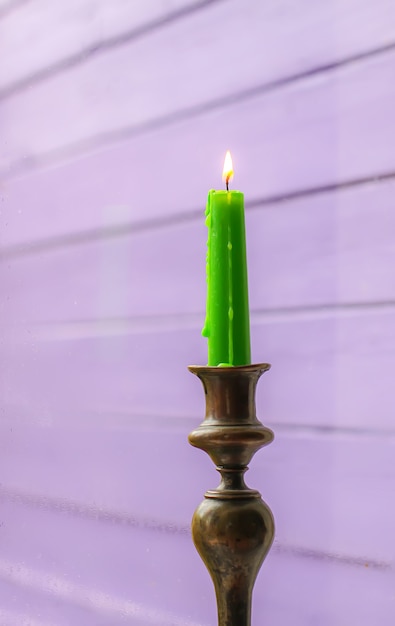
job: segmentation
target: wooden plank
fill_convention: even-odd
[[[175,577],[169,575],[169,546],[174,551],[179,541],[171,537],[168,543],[162,535],[131,533],[129,528],[104,525],[93,521],[85,523],[80,520],[51,514],[45,511],[32,511],[15,504],[10,507],[5,506],[4,514],[9,542],[0,562],[0,571],[5,584],[2,598],[6,607],[14,604],[8,600],[6,593],[13,582],[17,611],[28,610],[33,597],[35,601],[33,605],[44,617],[59,612],[61,621],[53,620],[53,624],[81,623],[101,626],[125,623],[125,617],[132,626],[147,625],[156,626],[200,626],[199,622],[185,614],[185,602],[176,599],[182,576],[183,584],[187,584],[188,574],[192,574],[197,558],[191,541],[181,537],[181,549],[193,557],[190,561],[184,558]],[[22,529],[28,517],[35,532],[27,533]],[[45,547],[45,534],[50,533]],[[82,608],[85,614],[84,620],[80,614]],[[189,584],[191,596],[193,591]]]
[[[158,533],[188,535],[191,516],[206,490],[217,486],[219,479],[209,458],[202,452],[191,448],[187,442],[187,432],[198,425],[199,419],[180,421],[177,431],[166,418],[158,428],[147,427],[151,420],[143,415],[137,420],[120,419],[117,414],[105,416],[66,412],[52,410],[52,423],[45,424],[32,408],[24,418],[14,419],[11,434],[6,420],[2,427],[2,439],[5,443],[2,461],[2,482],[0,500],[10,506],[21,505],[59,516],[79,519],[81,524],[100,522],[113,528],[128,527],[131,533],[139,529]],[[247,477],[247,484],[259,489],[275,514],[277,544],[285,551],[355,566],[388,567],[395,555],[388,549],[395,517],[386,495],[393,487],[395,476],[393,460],[395,438],[318,434],[312,430],[299,434],[279,429],[274,443],[255,457]],[[380,526],[380,534],[371,533],[370,529]],[[155,497],[146,497],[154,489]]]
[[[220,178],[224,149],[230,145],[235,155],[236,186],[244,190],[250,200],[323,185],[339,184],[361,177],[370,177],[394,169],[394,156],[390,146],[395,133],[392,111],[395,100],[395,88],[392,76],[395,57],[393,53],[306,81],[183,121],[158,129],[154,132],[131,137],[109,148],[60,166],[3,185],[2,231],[10,243],[127,221],[135,223],[193,211],[204,205],[207,188],[221,186]],[[12,109],[5,116],[14,121],[5,130],[5,140],[11,153],[16,145],[23,148],[23,155],[31,154],[33,164],[41,141],[57,142],[57,108],[48,96],[46,102],[55,112],[52,117],[47,115],[41,105],[37,115],[25,108],[28,100],[12,101]],[[89,120],[78,115],[83,133],[100,113],[98,105]],[[63,128],[70,140],[76,127],[65,113]],[[111,120],[122,118],[112,109]],[[40,119],[45,119],[46,130],[40,129]],[[19,134],[16,144],[10,134]],[[32,197],[35,201],[32,214]]]
[[[5,585],[2,595],[2,607],[17,606],[19,611],[28,611],[32,606],[48,620],[58,605],[60,626],[75,620],[81,607],[86,610],[85,625],[123,624],[126,617],[131,625],[206,626],[215,621],[215,604],[212,583],[188,536],[168,535],[131,531],[127,528],[114,528],[109,525],[61,517],[15,505],[4,507],[4,532],[6,537],[0,569]],[[375,616],[383,626],[390,626],[394,617],[392,571],[365,567],[351,567],[321,559],[298,558],[288,553],[279,553],[273,550],[263,565],[255,587],[253,610],[253,620],[263,623],[274,616],[278,624],[292,623],[303,626],[314,618],[314,623],[346,625],[350,615],[354,615],[361,626],[370,626]],[[26,533],[26,521],[34,532]],[[9,601],[13,596],[17,600],[14,605]]]
[[[344,572],[344,577],[337,567],[331,567],[328,562],[324,564],[315,561],[302,563],[287,556],[277,560],[276,554],[269,555],[258,578],[253,604],[255,611],[253,615],[259,624],[274,622],[285,626],[290,621],[301,626],[308,624],[346,626],[351,616],[357,616],[358,622],[366,626],[378,616],[384,626],[390,626],[394,616],[394,609],[390,597],[390,590],[393,579],[392,573],[371,572],[368,567],[352,571]],[[356,593],[367,594],[369,598],[366,603],[358,601]],[[366,607],[366,613],[362,608],[364,603]]]
[[[112,142],[157,123],[158,119],[184,118],[182,112],[196,110],[229,94],[229,102],[238,101],[234,94],[257,84],[243,85],[237,73],[238,82],[232,88],[204,82],[205,74],[192,71],[189,64],[180,65],[184,73],[177,73],[172,80],[165,68],[174,68],[175,59],[162,65],[163,49],[175,49],[169,44],[158,42],[157,54],[152,61],[152,68],[141,64],[140,59],[148,56],[154,44],[145,38],[138,44],[147,48],[134,51],[137,66],[134,72],[130,65],[131,53],[122,48],[124,58],[112,59],[106,54],[94,64],[84,65],[77,71],[56,77],[20,96],[4,101],[0,109],[3,117],[9,121],[3,131],[7,149],[0,164],[5,174],[16,164],[16,168],[35,163],[44,154],[65,155],[94,148],[102,143]],[[393,71],[395,52],[386,57],[373,58],[368,65],[347,66],[339,73],[330,72],[319,79],[314,76],[306,79],[306,84],[289,86],[233,106],[225,112],[223,122],[218,121],[217,105],[213,114],[215,126],[220,126],[210,143],[205,145],[205,155],[209,154],[218,132],[225,146],[230,143],[238,149],[238,131],[254,137],[258,154],[249,156],[257,161],[258,180],[270,178],[270,163],[259,157],[262,143],[256,140],[258,127],[264,142],[272,143],[277,135],[277,142],[297,124],[296,135],[300,129],[307,141],[298,144],[307,156],[311,150],[308,134],[315,133],[317,122],[321,127],[317,137],[320,146],[325,148],[325,167],[336,173],[335,166],[348,163],[343,154],[343,134],[354,130],[352,140],[358,142],[358,134],[362,132],[362,139],[367,139],[367,133],[388,130],[383,118],[392,129],[390,112],[394,101],[394,87],[388,83]],[[306,162],[309,170],[314,168],[314,162],[307,157]],[[394,162],[387,159],[380,169],[385,169]],[[127,71],[127,76],[117,77],[117,67],[123,73]],[[186,51],[177,51],[177,58],[184,56]],[[146,83],[146,75],[152,76],[152,83]],[[184,85],[182,92],[175,87],[180,84]],[[173,40],[175,33],[165,33]],[[278,149],[276,145],[272,154],[272,159]],[[358,153],[355,149],[354,158],[358,160]],[[129,78],[132,74],[134,78],[132,85]],[[294,160],[293,165],[296,169],[298,162]],[[264,173],[260,170],[265,162]]]
[[[0,268],[0,278],[3,292],[6,296],[1,313],[3,324],[19,324],[22,332],[35,324],[86,323],[86,332],[98,320],[141,318],[145,316],[156,316],[158,325],[162,323],[159,316],[178,316],[193,315],[203,321],[205,301],[205,261],[206,231],[202,209],[200,219],[134,232],[126,231],[115,237],[95,238],[72,245],[73,239],[53,249],[49,246],[25,254],[4,256]],[[395,214],[391,207],[395,183],[388,181],[269,205],[248,211],[246,216],[249,260],[250,304],[252,311],[266,311],[267,315],[292,314],[310,307],[332,307],[391,302],[395,291],[394,265],[395,261],[395,245],[392,234],[395,230]],[[26,214],[24,224],[26,231],[31,220]]]
[[[27,0],[0,0],[0,18],[6,17],[7,16],[15,10],[19,10],[20,6],[29,1]]]
[[[141,34],[141,30],[156,26],[162,21],[181,13],[185,9],[203,4],[194,0],[174,0],[164,3],[159,0],[146,0],[142,3],[130,2],[126,0],[115,0],[110,3],[103,0],[70,0],[66,3],[55,3],[48,0],[37,0],[28,3],[19,10],[12,13],[4,22],[0,23],[0,57],[8,61],[2,69],[0,80],[0,91],[5,91],[16,84],[36,78],[52,68],[64,69],[70,65],[81,62],[100,49],[113,45],[120,45],[125,38],[131,40]]]
[[[247,8],[240,0],[217,1],[177,0],[167,3],[152,0],[142,3],[129,3],[124,0],[108,3],[102,0],[72,0],[63,7],[47,0],[37,0],[11,16],[0,27],[0,55],[10,60],[1,75],[0,85],[5,93],[14,85],[24,81],[27,88],[30,79],[51,68],[65,69],[79,61],[83,63],[95,52],[115,48],[110,62],[117,77],[114,83],[140,74],[142,59],[147,73],[147,84],[166,73],[171,82],[168,86],[171,92],[177,80],[186,79],[186,92],[204,80],[208,89],[222,85],[225,91],[238,89],[332,63],[394,43],[392,24],[395,16],[391,0],[379,0],[373,5],[366,0],[346,0],[338,4],[318,5],[311,0],[304,0],[296,10],[290,0],[249,3]],[[145,26],[156,23],[155,33],[144,42],[135,37]],[[211,85],[207,65],[208,58],[211,66],[219,68]],[[174,23],[168,19],[172,15],[186,18]],[[204,8],[189,15],[187,9]],[[188,58],[188,64],[180,64],[179,59]],[[161,21],[168,17],[160,30]],[[224,49],[227,60],[224,64]]]
[[[160,25],[160,20],[181,13],[186,9],[201,6],[206,9],[201,15],[192,13],[191,18],[155,34],[155,42],[137,43],[137,50],[151,50],[149,56],[128,53],[128,63],[121,75],[133,75],[136,70],[134,58],[140,62],[144,59],[148,81],[153,67],[163,56],[164,68],[172,67],[172,74],[175,66],[182,71],[179,60],[186,52],[191,66],[190,77],[195,76],[200,84],[203,73],[205,82],[210,79],[206,71],[206,59],[211,58],[210,66],[220,68],[215,77],[215,85],[222,83],[227,89],[269,80],[333,62],[393,43],[393,30],[394,8],[390,0],[379,0],[373,5],[367,1],[346,0],[339,4],[318,5],[311,0],[304,0],[296,12],[290,0],[250,3],[247,8],[237,0],[207,3],[194,0],[173,0],[170,4],[152,0],[141,3],[132,3],[119,0],[109,3],[102,0],[72,0],[63,6],[46,0],[37,0],[11,15],[0,27],[0,56],[9,60],[1,73],[0,88],[6,91],[14,85],[34,77],[51,67],[61,69],[79,60],[83,61],[98,50],[128,42],[129,37],[134,48],[133,34],[151,23]],[[113,57],[113,71],[121,70],[124,52],[118,50]],[[229,62],[223,63],[223,51],[227,33],[230,42],[237,41],[237,46],[226,46]],[[187,90],[193,87],[194,80],[190,80]],[[201,48],[202,36],[205,48],[204,55]]]
[[[118,332],[109,331],[99,323],[95,334],[85,338],[79,334],[56,337],[34,332],[17,333],[17,342],[10,331],[3,337],[1,391],[4,405],[41,409],[50,417],[61,406],[63,412],[99,411],[171,416],[202,415],[203,411],[201,391],[185,367],[192,362],[204,363],[206,359],[206,341],[200,336],[199,327],[182,327],[175,319],[173,329],[137,331],[121,328]],[[252,325],[252,358],[256,361],[267,361],[274,364],[273,370],[258,391],[259,406],[265,407],[263,417],[277,424],[384,431],[393,432],[392,389],[392,376],[395,354],[393,340],[393,310],[382,309],[375,311],[352,311],[344,315],[303,316],[293,319],[280,318]],[[155,394],[151,393],[153,379],[155,383]]]

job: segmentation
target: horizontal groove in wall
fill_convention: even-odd
[[[395,300],[384,300],[386,301],[352,302],[344,302],[296,307],[288,307],[273,309],[251,311],[251,322],[258,325],[265,324],[277,323],[300,320],[305,321],[320,319],[344,317],[355,317],[355,315],[361,315],[368,314],[380,311],[384,313],[388,311],[395,311]]]
[[[60,514],[67,514],[89,520],[116,525],[122,525],[142,530],[168,533],[186,537],[190,535],[190,526],[169,522],[165,523],[159,520],[142,518],[128,514],[83,503],[79,503],[69,500],[28,493],[17,490],[0,487],[0,500],[12,502]],[[273,551],[277,553],[297,557],[331,562],[340,565],[356,567],[367,567],[380,571],[392,570],[392,563],[388,561],[383,561],[363,556],[358,557],[350,555],[340,554],[274,542]]]
[[[92,60],[97,56],[122,46],[131,44],[135,41],[153,32],[206,9],[225,0],[200,0],[195,3],[170,12],[137,27],[102,41],[98,41],[62,59],[51,65],[46,66],[23,78],[0,89],[0,102],[37,85],[61,73]],[[22,4],[31,0],[19,0],[16,5]],[[7,12],[11,12],[12,6]],[[0,19],[2,14],[0,9]]]
[[[143,530],[161,532],[169,534],[186,535],[189,533],[189,526],[184,526],[174,522],[143,518],[131,514],[104,508],[104,507],[43,495],[24,492],[18,490],[10,489],[0,486],[0,500],[11,502],[60,514],[68,514],[79,518],[135,528]]]
[[[0,262],[12,258],[53,251],[62,248],[84,245],[98,241],[111,239],[133,235],[142,232],[175,226],[182,223],[194,221],[202,218],[202,209],[196,209],[190,212],[168,215],[162,218],[158,218],[135,222],[129,222],[103,228],[95,228],[80,232],[66,233],[62,235],[20,244],[4,247],[0,251]]]
[[[111,410],[102,411],[94,410],[69,409],[64,413],[61,408],[57,406],[55,419],[48,420],[39,406],[20,407],[3,403],[2,428],[14,427],[23,428],[27,426],[37,429],[60,428],[73,432],[92,431],[105,431],[141,434],[145,432],[187,435],[192,430],[196,428],[202,420],[202,415],[187,414],[177,415],[165,413],[147,413],[143,412],[135,413],[127,411]],[[274,430],[277,438],[308,439],[314,441],[339,441],[384,440],[391,443],[395,442],[395,430],[370,427],[355,427],[336,425],[321,425],[298,423],[287,423],[271,418],[263,420],[267,426]]]
[[[0,250],[0,263],[13,258],[45,253],[64,248],[84,245],[98,241],[130,236],[139,233],[161,229],[201,220],[203,213],[201,208],[190,211],[142,221],[129,222],[104,228],[95,228],[80,232],[67,233],[63,235],[4,247]],[[246,202],[246,211],[262,209],[266,207],[284,204],[295,200],[337,192],[366,185],[376,185],[387,182],[395,181],[395,172],[386,172],[372,176],[358,178],[344,182],[299,189],[283,194],[258,198]]]
[[[254,86],[239,92],[225,94],[218,98],[152,119],[140,124],[104,132],[39,155],[16,161],[7,166],[0,174],[2,179],[6,181],[21,177],[33,171],[41,170],[88,153],[97,151],[127,139],[135,137],[207,114],[219,109],[223,109],[292,86],[340,69],[355,65],[370,59],[395,51],[395,43],[391,43],[373,50],[353,55],[342,60],[325,64],[266,83]]]
[[[29,327],[34,336],[35,340],[46,341],[69,341],[93,338],[148,334],[186,330],[194,330],[200,332],[204,316],[203,311],[198,313],[166,315],[117,318],[109,318],[59,322],[31,323]],[[320,319],[334,319],[381,313],[395,312],[395,301],[375,301],[369,302],[340,303],[260,310],[251,310],[251,324],[256,326],[278,324],[300,321],[308,321]],[[13,344],[26,339],[19,334],[21,326],[17,325],[8,325],[7,334],[2,341],[6,344]]]
[[[0,20],[5,18],[12,13],[23,6],[24,5],[32,1],[33,0],[10,0],[7,4],[0,8]]]
[[[75,67],[91,61],[97,56],[116,48],[131,44],[135,41],[155,31],[174,23],[181,19],[187,18],[225,0],[201,0],[195,4],[178,9],[131,30],[109,38],[104,41],[99,41],[75,53],[64,58],[52,65],[47,66],[11,84],[0,90],[0,102],[55,76],[65,71],[69,71]],[[385,45],[348,56],[341,60],[330,62],[266,83],[254,86],[246,90],[219,100],[227,104],[229,98],[234,101],[243,100],[257,94],[275,90],[286,85],[320,74],[330,71],[377,56],[395,49],[395,41]],[[22,4],[31,0],[20,0],[2,10],[5,14]],[[0,10],[0,19],[3,14]]]

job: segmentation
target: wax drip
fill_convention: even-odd
[[[206,276],[207,292],[206,315],[205,320],[203,328],[201,332],[204,337],[208,338],[210,333],[209,301],[209,293],[210,271],[210,237],[211,215],[211,195],[209,192],[208,196],[205,213],[206,218],[205,223],[208,229],[207,243],[206,264]]]
[[[234,361],[234,353],[233,330],[233,318],[234,314],[233,309],[233,287],[232,254],[231,229],[228,223],[228,246],[227,244],[228,252],[228,334],[228,362],[233,365]]]

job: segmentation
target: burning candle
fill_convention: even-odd
[[[206,318],[202,333],[208,340],[208,366],[234,366],[250,364],[250,337],[246,251],[244,205],[244,195],[238,191],[229,191],[229,182],[234,177],[231,156],[228,150],[225,159],[223,177],[226,184],[226,190],[209,190],[206,211],[206,223],[208,231],[206,273],[207,289]]]

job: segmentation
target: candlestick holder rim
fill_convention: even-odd
[[[259,363],[255,364],[251,364],[232,366],[220,366],[198,365],[189,365],[188,370],[195,374],[202,372],[209,374],[213,374],[224,371],[231,375],[233,374],[236,375],[242,372],[251,372],[255,371],[264,372],[270,370],[272,364],[266,363]]]

